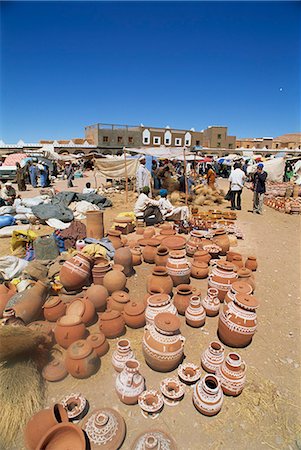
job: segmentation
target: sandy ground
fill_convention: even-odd
[[[73,392],[82,392],[90,402],[90,410],[107,406],[115,408],[123,415],[127,426],[127,436],[122,448],[129,449],[139,433],[152,429],[160,429],[173,436],[179,449],[195,450],[212,449],[240,450],[249,449],[301,449],[300,420],[301,416],[300,385],[300,217],[286,215],[264,206],[264,216],[254,215],[248,212],[252,200],[250,191],[245,190],[242,199],[243,210],[238,212],[238,223],[245,235],[245,240],[241,240],[235,249],[245,255],[257,255],[259,267],[256,273],[256,296],[260,301],[258,312],[258,331],[248,348],[238,350],[248,366],[246,387],[238,398],[225,397],[222,411],[213,418],[206,417],[197,412],[192,403],[192,389],[187,387],[184,399],[175,407],[166,407],[156,420],[143,418],[138,406],[127,407],[119,401],[114,389],[115,374],[111,364],[111,356],[118,340],[110,340],[110,352],[101,359],[101,367],[96,375],[87,380],[77,380],[69,376],[60,383],[48,383],[48,399],[50,404]],[[181,316],[181,332],[186,338],[185,349],[186,361],[200,363],[200,355],[210,342],[217,337],[217,318],[207,318],[204,328],[194,330],[188,327]],[[144,361],[141,345],[143,330],[132,330],[128,328],[126,334],[141,365],[141,373],[145,376],[147,388],[158,388],[162,379],[173,374],[166,375],[152,371]],[[146,292],[146,277],[150,274],[152,266],[145,264],[137,267],[136,275],[129,279],[127,284],[131,298],[140,301]],[[127,210],[122,195],[113,196],[114,207],[105,211],[105,221],[107,228],[117,212]],[[201,288],[203,296],[206,292],[207,280],[193,280],[192,284]],[[1,255],[7,254],[8,240],[2,239],[1,244]],[[77,189],[81,188],[87,179],[76,181]],[[62,188],[65,182],[59,182],[57,187]],[[23,447],[19,444],[15,448],[19,450]],[[90,331],[98,329],[95,324]],[[226,202],[221,208],[228,207]]]

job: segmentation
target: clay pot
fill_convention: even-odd
[[[85,213],[86,217],[86,236],[89,238],[93,238],[97,240],[103,239],[104,235],[103,213],[104,212],[100,210],[98,211],[88,211]]]
[[[40,411],[31,417],[25,428],[24,433],[24,437],[26,448],[29,450],[36,450],[39,442],[43,437],[47,431],[59,423],[68,422],[67,413],[62,404],[56,404],[51,407]]]
[[[119,249],[119,248],[123,247],[123,244],[121,240],[121,232],[117,230],[112,230],[112,229],[108,231],[108,238],[111,242],[115,250]]]
[[[131,360],[126,361],[125,365],[121,373],[117,376],[115,385],[117,394],[119,398],[124,404],[129,405],[137,404],[139,395],[145,390],[145,380],[139,371],[140,363],[134,359],[129,359]]]
[[[112,409],[106,408],[98,410],[94,410],[85,422],[84,429],[87,435],[92,448],[101,448],[104,450],[111,450],[120,448],[125,437],[126,429],[124,420],[118,412]]]
[[[138,398],[138,403],[142,411],[142,415],[147,418],[148,416],[154,419],[158,416],[164,405],[164,402],[162,394],[159,391],[155,390],[145,390]]]
[[[66,354],[65,363],[66,368],[71,375],[76,378],[83,379],[87,378],[96,373],[100,365],[100,361],[96,353],[90,343],[86,340],[78,340],[70,345],[67,350]]]
[[[157,251],[154,260],[156,266],[161,266],[165,267],[166,266],[169,255],[169,251],[167,247],[160,246],[156,249]]]
[[[125,323],[123,318],[120,312],[112,310],[107,310],[106,312],[99,314],[99,327],[101,332],[108,338],[112,339],[120,336],[125,333]]]
[[[230,246],[230,242],[225,230],[221,229],[219,229],[215,231],[215,234],[213,239],[212,239],[214,243],[220,247],[222,248],[221,253],[222,255],[226,255],[227,251],[229,251]]]
[[[154,325],[146,325],[143,338],[143,354],[148,365],[154,370],[162,372],[166,372],[174,370],[179,364],[183,358],[184,352],[184,346],[185,338],[181,335],[179,330],[180,324],[179,318],[173,314],[169,313],[159,313],[154,320]]]
[[[38,280],[34,286],[35,287],[30,288],[23,292],[23,296],[21,301],[13,306],[16,316],[22,319],[26,324],[31,322],[39,318],[42,312],[42,308],[45,301],[49,292],[50,286]]]
[[[246,364],[241,358],[239,354],[232,352],[231,351],[222,364],[223,365],[218,366],[216,373],[217,377],[219,377],[222,389],[224,394],[232,396],[238,396],[242,391],[245,385],[246,377]]]
[[[186,244],[186,238],[182,236],[177,236],[169,236],[162,239],[161,244],[166,247],[170,250],[180,250],[185,248]]]
[[[82,394],[78,393],[77,394],[73,394],[65,396],[62,400],[62,403],[64,407],[67,411],[68,417],[70,421],[78,421],[82,419],[87,413],[89,408],[89,405],[87,400]]]
[[[86,332],[86,328],[84,324],[79,316],[65,315],[58,320],[54,329],[54,333],[56,341],[61,346],[66,349],[74,342],[80,339],[84,339]]]
[[[147,283],[147,289],[149,293],[157,289],[162,289],[164,293],[169,294],[173,293],[172,292],[173,287],[173,283],[172,279],[167,272],[166,268],[163,266],[156,266],[153,270],[152,275],[148,276]]]
[[[122,291],[116,291],[112,293],[112,294],[108,299],[108,308],[112,310],[120,311],[121,312],[123,311],[126,304],[130,302],[130,298],[129,296],[126,292]]]
[[[246,261],[245,263],[245,267],[248,269],[252,271],[256,271],[258,266],[257,262],[256,257],[253,256],[249,256]]]
[[[144,261],[144,262],[152,264],[155,262],[155,257],[157,252],[157,248],[160,244],[160,241],[156,239],[147,239],[146,241],[145,239],[143,244],[147,244],[143,246],[142,254]],[[139,241],[141,244],[142,245],[141,241]]]
[[[165,433],[161,431],[155,430],[150,430],[143,433],[136,439],[134,444],[132,448],[134,450],[140,450],[152,449],[157,450],[161,449],[176,450],[176,445],[174,441],[170,436]]]
[[[171,277],[173,281],[173,286],[177,286],[180,284],[190,284],[191,263],[186,259],[185,254],[185,250],[178,250],[176,251],[170,251],[169,257],[166,266],[167,272]]]
[[[145,318],[147,324],[153,324],[155,317],[159,314],[163,312],[168,312],[172,314],[177,315],[177,310],[173,303],[173,301],[168,294],[155,294],[148,297],[147,302],[147,307],[145,311]]]
[[[258,308],[259,304],[258,300],[252,295],[240,294],[235,294],[233,301],[224,304],[224,306],[220,313],[218,325],[218,334],[222,342],[231,347],[244,347],[250,344],[257,327],[257,320],[256,309]]]
[[[207,263],[201,261],[199,262],[198,262],[194,260],[192,263],[191,268],[191,276],[194,278],[198,279],[202,279],[207,278],[209,272],[209,268]]]
[[[114,263],[122,265],[124,268],[124,273],[126,276],[130,276],[134,273],[133,269],[132,256],[131,250],[127,247],[122,247],[124,248],[120,248],[115,251],[114,259]]]
[[[200,378],[201,374],[201,370],[199,367],[192,363],[184,363],[179,366],[177,371],[179,379],[186,384],[191,385],[197,382]]]
[[[65,423],[65,422],[56,425],[49,429],[41,439],[37,446],[35,450],[42,450],[46,449],[53,450],[64,450],[68,449],[79,450],[89,450],[86,441],[85,434],[81,428],[71,423]]]
[[[230,262],[234,261],[233,260],[233,257],[236,256],[241,256],[239,257],[243,256],[239,253],[232,251],[228,251],[226,256],[226,260]]]
[[[149,227],[145,228],[145,229],[143,233],[143,237],[146,239],[150,239],[154,236],[156,235],[156,231],[154,227]]]
[[[103,279],[107,272],[111,271],[111,266],[110,262],[103,258],[97,262],[94,266],[92,270],[92,276],[94,285],[103,285]]]
[[[214,288],[208,288],[207,294],[205,298],[202,300],[202,304],[205,310],[207,316],[212,317],[217,316],[219,312],[220,305],[220,301],[218,298],[218,290]]]
[[[193,401],[194,405],[198,411],[207,416],[214,416],[221,410],[223,402],[223,391],[222,391],[219,379],[214,375],[206,375],[194,386]]]
[[[236,294],[245,294],[249,295],[252,294],[252,288],[249,284],[244,281],[238,281],[238,280],[233,283],[232,282],[231,288],[227,293],[224,300],[225,303],[228,303],[234,300],[235,293]]]
[[[193,261],[196,262],[203,262],[209,264],[210,260],[211,260],[211,256],[207,251],[203,250],[197,250],[194,254]]]
[[[220,343],[216,341],[212,341],[211,343],[210,341],[209,347],[205,350],[201,356],[201,364],[205,371],[215,374],[217,369],[223,362],[225,357],[224,352],[224,348]]]
[[[251,270],[247,268],[243,267],[245,268],[241,268],[237,271],[238,279],[237,281],[241,281],[245,282],[251,286],[254,292],[255,288],[255,281],[254,276]]]
[[[5,282],[0,285],[0,318],[4,317],[3,316],[3,312],[6,306],[6,305],[10,299],[16,292],[16,286],[8,282]]]
[[[123,291],[126,285],[127,279],[125,275],[122,271],[117,268],[114,267],[112,271],[107,272],[103,279],[103,284],[106,288],[108,290],[109,294],[111,294],[116,291]]]
[[[92,262],[94,261],[89,257],[80,253],[76,256],[66,261],[61,268],[59,277],[61,283],[65,289],[71,291],[80,289],[88,283],[91,275]]]
[[[243,267],[244,265],[242,258],[242,256],[238,255],[234,255],[232,258],[232,262],[237,268],[238,269]]]
[[[235,265],[232,263],[227,261],[219,260],[217,263],[216,267],[213,267],[211,275],[209,276],[208,285],[210,287],[216,288],[218,291],[218,297],[221,302],[223,302],[226,294],[230,289],[232,284],[237,278],[237,274],[235,271]]]
[[[193,293],[191,289],[191,286],[187,284],[182,284],[177,286],[176,290],[176,294],[175,294],[173,299],[175,307],[176,307],[179,314],[184,315],[186,310],[189,305],[191,296],[193,295]]]
[[[101,312],[105,311],[109,294],[107,290],[104,286],[100,285],[91,285],[86,291],[85,298],[92,302],[95,308],[96,312]]]
[[[171,378],[166,378],[161,381],[160,386],[161,393],[163,394],[164,399],[164,403],[170,406],[176,406],[179,402],[179,401],[183,399],[185,392],[185,385],[179,381],[180,380],[176,377],[169,377]]]
[[[194,230],[190,232],[190,237],[188,240],[186,244],[186,253],[187,255],[192,257],[201,245],[201,239],[203,238],[204,234],[202,231],[196,230]]]
[[[66,315],[78,316],[82,319],[81,320],[85,325],[89,325],[95,322],[97,318],[97,317],[94,304],[87,298],[80,298],[74,300],[67,306]]]
[[[121,372],[124,368],[127,361],[135,358],[134,352],[132,350],[130,345],[130,341],[126,339],[122,339],[117,342],[117,347],[115,351],[113,352],[112,357],[112,364],[114,368],[117,372]]]
[[[97,332],[99,333],[94,333],[90,334],[87,338],[87,340],[95,352],[98,357],[102,357],[103,356],[108,352],[109,348],[109,344],[105,336],[102,332]]]
[[[163,229],[160,231],[160,235],[164,236],[163,237],[167,236],[171,236],[176,234],[176,230],[172,229],[174,228],[171,228],[167,229]]]
[[[130,327],[135,329],[140,328],[145,326],[146,323],[145,314],[146,305],[142,302],[136,303],[135,301],[131,301],[125,305],[123,315],[126,325]]]
[[[130,249],[132,256],[132,264],[133,266],[137,266],[141,264],[142,262],[142,254],[141,250],[139,246],[135,246],[135,247]]]
[[[205,323],[206,318],[206,314],[204,309],[201,303],[201,300],[199,296],[195,296],[193,295],[190,299],[190,303],[188,307],[185,312],[185,315],[186,323],[191,326],[195,328],[203,326]]]
[[[68,374],[68,373],[62,361],[61,361],[54,359],[43,368],[42,372],[43,378],[50,382],[55,382],[60,381],[65,378]]]
[[[47,320],[51,322],[56,322],[61,316],[65,315],[66,309],[66,304],[63,303],[59,297],[53,297],[48,300],[45,303],[43,307],[45,320]]]

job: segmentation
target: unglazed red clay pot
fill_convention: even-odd
[[[137,404],[139,395],[145,390],[145,381],[144,377],[140,374],[139,369],[140,365],[139,362],[134,359],[131,359],[126,362],[124,367],[121,373],[117,376],[115,385],[117,394],[119,398],[124,404],[129,405]]]
[[[157,248],[160,244],[160,241],[154,238],[153,239],[149,239],[145,240],[146,245],[143,247],[142,254],[144,261],[144,262],[152,264],[155,262],[155,257],[157,252]]]
[[[108,238],[111,242],[115,250],[119,249],[119,248],[123,247],[123,244],[121,238],[121,233],[120,231],[111,229],[111,230],[108,231]]]
[[[225,395],[236,396],[240,394],[245,386],[246,378],[246,365],[238,353],[231,352],[226,358],[221,365],[217,367],[216,374],[220,380],[222,389]]]
[[[6,305],[10,299],[16,292],[16,287],[12,284],[8,282],[5,282],[0,285],[0,318],[4,317],[3,316],[3,312],[6,306]]]
[[[112,310],[107,310],[106,312],[99,314],[99,327],[101,332],[108,338],[112,339],[120,336],[125,333],[125,322],[120,312]]]
[[[203,368],[206,372],[215,374],[217,369],[223,362],[225,357],[224,352],[224,347],[217,341],[214,341],[210,342],[209,347],[205,350],[201,356],[201,363]]]
[[[97,317],[94,304],[87,298],[80,298],[74,300],[67,306],[66,315],[78,316],[82,319],[81,320],[85,325],[89,325],[93,323],[97,320]]]
[[[103,356],[108,352],[109,348],[109,344],[105,336],[102,332],[97,332],[99,333],[94,333],[90,334],[87,338],[87,340],[99,358]]]
[[[256,286],[254,277],[253,273],[250,269],[243,267],[244,268],[240,268],[237,272],[238,277],[238,281],[242,281],[245,282],[251,286],[254,292]]]
[[[124,268],[124,274],[128,277],[132,275],[134,273],[133,268],[132,255],[131,250],[127,247],[123,247],[118,249],[115,251],[114,259],[114,263],[122,265]]]
[[[147,306],[145,312],[145,318],[147,324],[153,324],[155,317],[159,314],[163,312],[168,312],[172,314],[177,315],[177,310],[173,303],[173,301],[169,295],[164,293],[165,294],[155,294],[148,297],[147,302]]]
[[[115,310],[121,312],[123,311],[126,304],[130,302],[130,295],[123,291],[114,291],[108,299],[107,306],[108,304],[108,309]]]
[[[230,262],[232,262],[234,256],[241,256],[239,257],[243,256],[239,253],[232,251],[228,251],[226,256],[226,260]]]
[[[146,323],[145,314],[145,312],[146,306],[144,302],[140,302],[130,301],[130,302],[126,304],[124,308],[123,315],[126,325],[130,327],[135,329],[144,327]]]
[[[96,353],[88,340],[78,340],[70,345],[67,350],[65,360],[65,366],[68,371],[73,377],[81,379],[87,378],[96,373],[100,365],[100,361]]]
[[[115,371],[120,372],[124,369],[125,365],[126,362],[131,359],[135,359],[135,356],[133,350],[132,352],[130,341],[127,339],[122,339],[117,342],[116,349],[113,353],[112,356],[112,364],[115,370]]]
[[[163,292],[167,294],[172,294],[173,284],[172,278],[168,275],[166,268],[163,266],[156,266],[153,270],[152,275],[149,276],[147,282],[147,288],[148,292],[150,292],[158,289],[158,288],[163,290]]]
[[[45,303],[43,307],[45,320],[47,320],[51,322],[56,322],[61,316],[65,315],[66,309],[66,304],[62,302],[60,298],[58,297],[53,297],[48,300]]]
[[[197,328],[203,326],[205,323],[206,317],[206,313],[201,303],[201,301],[200,297],[192,295],[190,299],[190,303],[185,312],[185,315],[186,323],[192,327]]]
[[[243,267],[244,265],[243,261],[242,256],[236,255],[234,255],[232,259],[232,263],[236,265],[237,271],[238,269]]]
[[[143,237],[146,239],[150,239],[154,236],[156,235],[156,231],[154,227],[149,227],[145,228],[145,229],[143,233]]]
[[[76,256],[66,261],[61,268],[60,273],[60,281],[66,290],[70,291],[79,290],[88,283],[91,276],[91,271],[93,262],[92,258],[89,257],[80,253]]]
[[[209,268],[207,263],[200,261],[199,262],[194,260],[193,261],[191,267],[191,276],[194,278],[198,279],[202,279],[207,278],[207,277],[209,273]]]
[[[89,450],[86,442],[85,435],[81,428],[71,423],[65,423],[65,422],[56,425],[47,431],[38,444],[35,450],[65,450],[69,449],[76,450]]]
[[[208,288],[207,294],[205,298],[202,300],[202,304],[205,310],[207,316],[212,317],[217,316],[219,312],[220,306],[220,301],[218,298],[218,290],[214,288]]]
[[[193,401],[194,405],[198,411],[207,416],[214,416],[221,410],[223,402],[223,391],[222,391],[219,379],[214,375],[206,375],[194,386]]]
[[[173,299],[175,307],[176,307],[179,314],[184,315],[186,310],[189,305],[190,301],[190,298],[194,295],[192,290],[191,289],[191,285],[185,284],[181,284],[177,286],[176,291],[176,292]]]
[[[169,255],[169,251],[167,247],[161,246],[160,246],[156,249],[157,251],[154,260],[156,266],[161,266],[165,267],[166,266]]]
[[[203,250],[197,250],[194,254],[193,260],[197,262],[203,262],[209,264],[210,260],[211,260],[211,256],[207,251]]]
[[[74,342],[80,339],[84,339],[86,332],[86,328],[84,324],[79,316],[65,315],[58,320],[54,329],[54,333],[56,341],[61,346],[66,349]]]
[[[212,239],[214,243],[220,247],[222,248],[221,253],[222,255],[226,255],[227,251],[229,251],[230,246],[230,242],[225,230],[221,229],[219,229],[215,231],[214,238]]]
[[[142,252],[139,246],[136,246],[130,249],[132,256],[132,265],[135,266],[141,265],[142,261]]]
[[[92,270],[92,276],[94,285],[103,285],[103,279],[107,272],[111,271],[111,265],[109,261],[108,261],[104,258],[100,259],[102,260],[97,261]]]
[[[86,290],[85,297],[86,298],[93,303],[95,308],[96,312],[101,312],[105,311],[109,294],[107,290],[104,286],[100,285],[95,285],[93,284]]]
[[[103,280],[103,284],[106,288],[108,290],[109,294],[111,294],[116,291],[123,291],[126,285],[127,279],[125,275],[122,271],[115,268],[112,268],[114,269],[110,271],[104,276]]]
[[[15,315],[23,320],[27,324],[36,320],[39,318],[42,312],[42,308],[46,299],[50,289],[50,285],[42,282],[38,280],[35,285],[31,288],[26,289],[23,296],[21,301],[13,306],[13,310],[15,311]]]
[[[228,303],[234,300],[235,293],[236,294],[245,294],[249,295],[252,294],[252,287],[247,282],[238,280],[233,283],[232,282],[231,288],[227,293],[224,300],[225,303]]]
[[[223,302],[226,294],[230,289],[232,284],[237,278],[236,268],[234,264],[228,261],[220,260],[214,268],[213,266],[212,272],[209,277],[208,282],[208,286],[214,288],[218,289],[218,297],[221,302]]]
[[[249,256],[246,261],[245,263],[245,267],[250,270],[252,271],[256,271],[258,266],[257,261],[255,256]]]
[[[176,250],[174,251],[170,251],[169,257],[166,266],[167,272],[171,277],[173,281],[173,286],[177,286],[180,284],[190,284],[191,263],[187,259],[185,255],[185,250]]]

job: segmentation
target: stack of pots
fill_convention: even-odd
[[[235,293],[236,294],[243,294],[248,295],[252,294],[252,287],[248,283],[243,281],[237,280],[231,285],[231,289],[227,292],[224,301],[226,303],[228,303],[234,300]]]
[[[174,251],[170,251],[169,257],[166,266],[167,272],[173,280],[173,286],[177,286],[180,284],[189,284],[190,282],[191,267],[191,263],[187,261],[185,250],[176,250]]]
[[[92,270],[93,283],[96,285],[103,285],[103,279],[107,272],[111,270],[111,265],[109,261],[104,258],[95,265],[94,266]]]
[[[218,297],[221,302],[223,302],[226,294],[230,289],[232,284],[237,278],[237,274],[235,271],[235,265],[227,261],[219,260],[217,263],[216,267],[213,267],[212,272],[209,277],[208,286],[218,289]]]

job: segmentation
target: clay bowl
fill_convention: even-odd
[[[49,429],[46,433],[41,439],[35,450],[88,450],[89,444],[87,443],[85,435],[82,429],[73,424],[69,423],[61,423]]]

